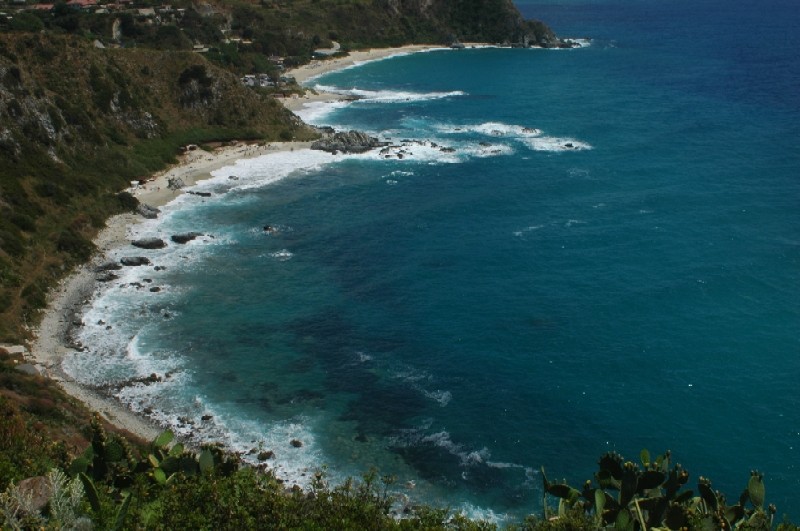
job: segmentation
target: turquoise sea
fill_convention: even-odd
[[[192,440],[220,439],[255,463],[260,449],[275,451],[271,465],[286,482],[304,484],[324,464],[331,480],[376,469],[396,476],[402,495],[501,520],[541,510],[541,466],[576,485],[591,477],[599,456],[613,450],[634,461],[643,447],[656,454],[668,450],[690,471],[692,485],[703,474],[731,499],[738,498],[753,468],[764,472],[768,501],[796,520],[800,517],[800,104],[800,10],[794,0],[751,2],[711,0],[564,0],[518,3],[525,16],[546,20],[560,36],[590,39],[583,48],[568,50],[475,49],[431,51],[368,63],[311,81],[309,86],[363,97],[355,103],[309,107],[302,114],[313,123],[365,130],[401,146],[382,153],[342,156],[301,150],[239,162],[196,188],[212,197],[185,195],[166,208],[160,219],[136,226],[136,234],[166,237],[190,230],[207,234],[190,243],[149,252],[152,262],[166,269],[128,268],[121,279],[95,296],[79,333],[90,349],[66,360],[66,370],[87,384],[106,384],[158,373],[162,383],[125,385],[117,393],[120,399]]]

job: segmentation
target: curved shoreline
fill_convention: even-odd
[[[70,395],[84,403],[90,410],[98,412],[112,424],[151,441],[165,428],[135,413],[115,398],[75,382],[63,370],[61,364],[66,355],[77,350],[68,337],[73,322],[101,287],[96,278],[95,267],[104,262],[110,253],[129,243],[129,229],[145,219],[137,214],[128,213],[113,216],[106,221],[106,227],[100,231],[94,240],[97,250],[88,262],[76,268],[48,293],[48,305],[43,314],[28,355],[41,374],[57,383]],[[269,154],[310,147],[310,142],[277,142],[263,145],[243,143],[220,148],[211,153],[197,149],[184,154],[178,164],[155,174],[143,184],[129,190],[142,203],[155,207],[164,206],[184,192],[167,187],[169,178],[180,178],[187,187],[212,177],[211,172],[232,165],[237,161]],[[301,83],[315,77],[363,63],[436,48],[431,45],[410,45],[402,47],[351,52],[348,56],[322,61],[317,61],[287,72]],[[338,94],[314,94],[302,97],[279,100],[292,112],[300,111],[308,102],[337,101],[344,99]]]
[[[88,262],[78,267],[48,294],[48,304],[38,328],[35,332],[36,338],[32,344],[29,355],[41,374],[55,381],[69,394],[84,403],[89,409],[100,413],[112,424],[148,440],[155,438],[163,429],[148,419],[136,414],[114,398],[75,382],[62,369],[61,364],[66,355],[76,349],[70,342],[69,333],[78,315],[100,287],[94,268],[104,262],[111,252],[129,243],[129,229],[145,219],[137,214],[127,213],[113,216],[106,221],[106,226],[93,240],[98,250]],[[155,207],[163,206],[180,195],[182,191],[169,189],[167,183],[170,178],[181,178],[187,187],[211,177],[212,171],[231,165],[237,160],[305,147],[310,143],[290,142],[264,145],[243,144],[221,148],[212,153],[200,150],[188,152],[178,164],[155,175],[143,185],[131,190],[140,202]]]

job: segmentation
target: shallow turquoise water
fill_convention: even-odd
[[[403,492],[481,515],[517,515],[536,510],[541,499],[539,466],[576,484],[590,477],[600,454],[613,449],[632,459],[644,447],[655,453],[669,448],[694,476],[707,475],[730,497],[737,497],[754,467],[766,473],[767,499],[795,517],[800,417],[796,392],[800,360],[800,222],[798,67],[794,58],[799,15],[789,2],[770,2],[757,8],[742,4],[629,2],[522,4],[524,12],[549,20],[560,34],[594,37],[590,47],[567,51],[481,49],[424,53],[367,64],[313,82],[343,92],[356,90],[366,99],[345,107],[308,113],[316,122],[367,130],[396,142],[410,140],[402,159],[374,155],[338,158],[302,151],[240,164],[200,187],[215,193],[210,201],[186,195],[158,222],[141,226],[139,232],[164,235],[195,229],[212,236],[155,254],[166,271],[136,270],[96,299],[86,321],[111,323],[85,327],[85,343],[102,346],[67,362],[68,369],[86,381],[117,380],[132,374],[170,374],[163,384],[126,388],[119,394],[136,409],[147,408],[188,437],[224,438],[233,448],[274,448],[280,475],[302,483],[321,462],[335,478],[377,467],[417,486]],[[146,278],[164,289],[157,294],[128,284]],[[295,436],[305,443],[299,450],[287,444]],[[265,180],[285,173],[289,176],[266,186]],[[179,416],[195,419],[195,425],[180,425]]]

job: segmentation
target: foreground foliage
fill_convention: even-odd
[[[333,488],[326,484],[324,473],[317,473],[310,489],[287,488],[269,472],[241,466],[237,457],[225,453],[216,445],[205,445],[197,451],[188,450],[168,430],[147,445],[134,445],[119,434],[108,433],[97,415],[89,425],[89,445],[77,458],[66,464],[62,452],[51,453],[46,443],[18,427],[23,416],[6,401],[0,401],[5,408],[0,427],[7,443],[2,448],[2,479],[7,488],[0,498],[0,518],[4,529],[359,529],[436,529],[481,530],[497,529],[492,523],[471,520],[447,510],[421,506],[403,510],[392,492],[393,479],[371,472],[359,480],[351,479]],[[690,475],[678,465],[672,465],[669,452],[651,461],[646,451],[642,453],[642,469],[613,453],[601,457],[594,484],[588,480],[580,491],[563,483],[551,483],[542,470],[545,512],[543,520],[532,517],[511,529],[532,530],[639,529],[727,529],[770,530],[775,507],[764,508],[764,487],[761,475],[754,473],[737,504],[728,506],[720,493],[711,490],[709,481],[700,477],[697,497],[692,490],[682,490]],[[26,474],[37,474],[45,499],[37,502],[37,492],[14,482]],[[31,462],[10,460],[10,455],[37,456]],[[799,528],[785,522],[777,526],[778,531],[795,531]],[[559,500],[557,514],[548,508],[549,496]]]
[[[673,464],[671,453],[667,452],[652,459],[648,450],[643,450],[640,455],[641,466],[623,459],[618,453],[606,453],[598,462],[599,468],[592,481],[586,481],[580,490],[565,483],[551,483],[542,468],[545,515],[547,517],[547,495],[559,498],[558,517],[590,517],[597,529],[610,526],[615,529],[633,531],[641,529],[771,529],[777,508],[773,505],[765,506],[765,489],[762,474],[752,471],[747,486],[734,504],[728,504],[724,494],[712,489],[710,480],[700,476],[697,485],[697,492],[684,487],[689,483],[689,472],[679,464]]]

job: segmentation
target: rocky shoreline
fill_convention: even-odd
[[[97,252],[90,262],[78,268],[51,293],[48,308],[44,314],[30,353],[31,363],[39,373],[56,381],[70,394],[117,426],[147,439],[154,439],[162,429],[146,412],[137,415],[113,396],[126,385],[148,385],[170,377],[164,374],[155,374],[112,385],[88,387],[73,381],[63,370],[61,364],[65,357],[86,347],[76,339],[75,331],[83,325],[82,318],[86,306],[97,292],[118,278],[120,270],[127,267],[163,267],[154,263],[147,251],[174,245],[183,245],[198,238],[210,238],[214,236],[191,231],[160,238],[136,238],[131,236],[131,227],[144,220],[155,219],[160,215],[160,208],[183,193],[191,193],[190,187],[200,180],[210,178],[212,171],[231,165],[238,160],[284,151],[309,148],[327,152],[333,155],[375,152],[382,158],[401,158],[413,156],[414,148],[432,148],[444,153],[451,153],[455,149],[420,140],[384,141],[358,131],[337,132],[330,129],[322,129],[323,138],[314,143],[289,142],[266,145],[235,143],[212,153],[197,149],[185,151],[180,164],[135,185],[130,191],[140,203],[135,212],[112,217],[95,240]],[[355,57],[325,63],[315,72],[305,67],[304,74],[319,74],[347,66],[367,55],[371,60],[431,47],[417,47],[354,53]],[[296,110],[309,100],[300,98],[284,102],[288,108]],[[187,419],[186,432],[190,433],[200,426],[197,419]],[[332,95],[317,95],[318,99],[342,99]],[[155,291],[161,288],[142,284],[139,288]],[[211,418],[200,422],[203,426],[213,424]]]

